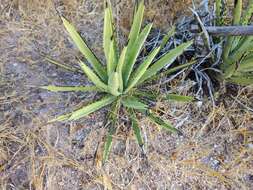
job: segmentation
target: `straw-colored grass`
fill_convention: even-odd
[[[64,93],[58,94],[38,90],[35,86],[52,84],[59,85],[86,84],[88,82],[78,75],[67,74],[60,69],[48,64],[38,53],[38,51],[45,53],[60,61],[70,64],[75,64],[74,47],[68,39],[60,20],[55,11],[52,1],[35,1],[0,0],[0,7],[0,98],[0,189],[45,189],[50,190],[69,189],[125,189],[250,189],[253,185],[253,139],[252,88],[238,88],[224,95],[219,98],[217,107],[213,108],[212,103],[207,100],[186,105],[178,103],[157,103],[156,112],[165,119],[170,119],[174,125],[184,132],[186,136],[180,138],[176,135],[166,133],[146,120],[142,120],[141,127],[147,147],[147,157],[141,156],[139,148],[135,141],[134,135],[126,130],[122,123],[115,140],[109,162],[101,168],[102,144],[102,138],[107,132],[103,127],[104,113],[101,111],[77,122],[62,124],[44,125],[49,117],[71,110],[77,105],[82,105],[95,97],[93,93],[80,94],[72,93],[68,94]],[[102,21],[103,12],[102,1],[71,1],[63,0],[55,2],[57,9],[71,20],[81,31],[97,54],[102,55]],[[174,91],[184,95],[193,95],[190,88],[194,84],[190,81],[184,81],[179,77],[171,83]],[[166,20],[172,13],[158,10],[166,10],[165,6],[157,6],[157,19],[164,21],[163,27],[170,23]],[[127,1],[123,1],[116,6],[123,11],[117,17],[128,17],[127,11],[133,9],[123,4]],[[149,11],[156,6],[150,0]],[[166,8],[171,10],[172,0]],[[172,1],[178,3],[183,1]]]

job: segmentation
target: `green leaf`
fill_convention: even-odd
[[[225,67],[229,64],[227,62],[229,54],[233,44],[234,38],[233,36],[229,36],[226,41],[223,49],[222,56],[222,57],[224,61],[223,67]]]
[[[171,132],[181,134],[181,132],[177,129],[172,126],[173,125],[168,122],[165,122],[165,121],[158,117],[150,111],[149,110],[148,117],[153,123],[154,123]]]
[[[229,65],[233,64],[233,61],[232,63],[229,57],[230,53],[230,51],[234,49],[233,48],[238,42],[239,37],[229,36],[226,41],[222,55],[224,61],[224,65],[223,63],[222,68],[224,69]],[[236,0],[235,2],[236,4],[234,5],[235,7],[233,11],[233,25],[239,25],[240,23],[242,8],[242,0]]]
[[[247,9],[244,14],[242,19],[241,20],[241,24],[244,25],[248,25],[248,23],[249,23],[253,13],[253,0],[248,0],[248,4]]]
[[[116,130],[116,123],[118,118],[118,114],[120,107],[120,101],[115,101],[112,105],[109,112],[108,113],[108,121],[110,126],[109,128],[108,135],[107,135],[104,147],[103,156],[103,164],[108,159],[109,155],[112,145],[113,135],[115,134]]]
[[[159,71],[167,65],[169,65],[173,63],[177,57],[181,55],[188,47],[192,45],[192,41],[188,42],[187,42],[180,45],[175,48],[168,53],[166,54],[152,65],[145,73],[142,78],[141,78],[139,83],[140,83],[153,76]]]
[[[250,56],[245,59],[240,63],[238,68],[237,71],[242,72],[253,72],[253,57],[252,55]]]
[[[108,88],[111,94],[115,96],[119,96],[120,94],[118,90],[119,88],[120,83],[119,82],[119,77],[117,72],[113,72],[109,77],[108,84]]]
[[[229,55],[229,60],[227,60],[231,63],[229,64],[234,64],[241,59],[242,56],[248,51],[249,51],[253,49],[253,36],[245,36],[247,37],[243,37],[239,43],[238,47],[236,47],[232,52],[230,57]]]
[[[107,135],[104,147],[103,156],[103,163],[108,160],[109,154],[111,150],[112,145],[113,135],[115,134],[116,130],[115,126],[111,126],[109,129],[108,135]]]
[[[185,102],[191,102],[195,100],[195,98],[190,96],[186,96],[175,94],[169,94],[165,96],[165,99],[174,101]]]
[[[57,122],[66,121],[71,115],[71,113],[67,113],[69,114],[64,114],[59,116],[56,118],[49,121],[49,123],[55,122],[59,121]]]
[[[53,64],[69,71],[76,72],[82,72],[76,68],[68,66],[52,59],[46,56],[44,56],[47,61]]]
[[[101,89],[100,89],[95,86],[56,86],[51,85],[47,86],[44,86],[40,87],[40,88],[54,92],[62,92],[77,91],[89,92],[94,91],[101,91]]]
[[[107,67],[107,75],[110,76],[112,72],[113,73],[114,72],[116,67],[115,52],[114,45],[114,41],[110,41],[110,49],[108,58]]]
[[[141,131],[138,125],[138,124],[135,112],[133,112],[135,111],[131,109],[129,110],[128,111],[128,112],[130,116],[133,130],[137,141],[140,147],[142,147],[144,143],[143,142],[142,136],[141,135]]]
[[[90,104],[78,110],[73,112],[68,120],[77,120],[90,114],[110,104],[116,100],[116,97],[112,96],[108,96],[96,102]]]
[[[231,77],[234,73],[235,72],[237,67],[236,63],[233,64],[229,65],[228,65],[225,70],[224,74],[224,78],[226,79]]]
[[[253,85],[253,77],[246,77],[242,76],[238,76],[236,77],[232,77],[226,80],[229,82],[241,85],[246,85],[244,86],[249,85]]]
[[[216,21],[216,25],[219,26],[222,24],[222,0],[215,0],[215,11]]]
[[[138,98],[134,97],[124,97],[126,98],[122,98],[121,101],[123,105],[124,106],[128,108],[131,108],[139,110],[145,110],[149,107],[147,105],[141,102],[140,101]]]
[[[148,68],[160,50],[160,48],[157,48],[152,51],[152,52],[146,59],[135,71],[136,72],[133,72],[129,80],[127,88],[125,91],[125,93],[126,93],[136,85]]]
[[[97,87],[102,89],[106,91],[107,91],[107,85],[101,81],[99,77],[85,64],[80,60],[79,59],[79,64],[82,69],[87,76]]]
[[[144,1],[142,0],[141,1],[138,6],[137,12],[135,13],[134,18],[129,35],[128,40],[129,40],[128,45],[129,48],[128,51],[132,49],[132,47],[137,39],[139,35],[141,28],[144,12],[145,7],[144,5]]]
[[[146,91],[135,90],[134,93],[135,96],[143,98],[142,97],[148,98],[146,99],[150,99],[154,101],[158,101],[157,100],[160,96],[161,94],[158,92],[154,91],[150,91],[144,90]]]
[[[111,42],[114,34],[113,33],[113,20],[111,10],[111,6],[110,2],[107,1],[109,0],[106,0],[105,3],[104,19],[104,23],[103,40],[103,45],[105,56],[107,60],[107,65],[110,61],[109,60],[109,56],[111,49]]]
[[[172,27],[164,37],[163,36],[162,42],[160,46],[160,50],[162,50],[165,46],[170,38],[173,36],[174,36],[176,28],[177,27],[173,26]]]
[[[234,5],[235,7],[233,11],[233,25],[239,25],[240,23],[242,12],[242,0],[236,0],[235,2],[236,4]]]
[[[123,82],[123,77],[122,72],[125,60],[126,50],[127,52],[127,47],[124,47],[120,56],[116,71],[117,71],[119,78],[119,91],[122,92],[123,92],[123,87],[124,89]]]
[[[126,58],[126,63],[124,64],[123,73],[123,81],[125,86],[126,86],[131,73],[134,65],[138,56],[141,51],[143,45],[146,40],[147,37],[152,27],[152,24],[148,24],[143,30],[136,41],[131,49],[130,48],[129,50],[130,46],[127,47],[129,52],[130,52]]]
[[[176,66],[172,68],[166,70],[151,77],[146,80],[145,82],[147,82],[151,81],[156,80],[162,77],[173,73],[180,70],[185,68],[191,66],[196,63],[196,60],[194,60],[190,62],[182,65]],[[143,82],[143,78],[141,78],[140,82],[137,84],[141,84]]]
[[[103,81],[107,81],[107,77],[105,69],[100,62],[87,45],[79,34],[76,30],[74,26],[68,21],[63,17],[61,17],[62,20],[64,25],[70,36],[78,48],[85,57],[89,62],[92,66],[96,72]]]

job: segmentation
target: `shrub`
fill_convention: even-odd
[[[73,112],[60,116],[50,122],[59,121],[74,121],[86,116],[106,106],[110,106],[107,119],[108,119],[109,129],[104,148],[103,161],[107,160],[112,143],[112,135],[116,132],[118,116],[120,110],[124,109],[131,121],[132,127],[138,143],[142,147],[143,141],[137,119],[137,112],[147,116],[151,121],[172,132],[180,133],[168,122],[162,120],[157,115],[153,113],[149,105],[148,100],[162,99],[184,101],[193,101],[192,97],[176,95],[176,94],[157,94],[143,90],[142,85],[155,78],[159,77],[159,73],[165,66],[173,63],[176,58],[182,54],[185,49],[191,46],[192,42],[187,42],[180,45],[164,55],[156,61],[154,61],[156,57],[170,36],[171,32],[165,37],[160,47],[154,48],[142,63],[138,63],[137,59],[142,49],[142,47],[152,28],[152,24],[147,24],[141,32],[141,28],[144,11],[144,4],[142,0],[136,9],[127,44],[120,53],[116,38],[111,4],[109,0],[105,0],[104,18],[103,47],[106,60],[106,64],[102,64],[88,46],[70,22],[62,16],[63,23],[70,36],[78,48],[87,60],[91,67],[81,60],[79,60],[79,64],[82,70],[93,84],[92,86],[65,87],[55,86],[44,86],[41,88],[56,92],[69,91],[86,91],[99,92],[101,98],[84,107]],[[192,62],[169,69],[165,73],[169,74],[192,64]],[[53,63],[59,65],[59,64],[49,59],[48,60]],[[71,70],[71,68],[64,66],[66,69]]]
[[[223,78],[230,82],[244,85],[248,85],[253,83],[253,58],[252,54],[253,46],[253,36],[230,36],[225,38],[225,43],[223,48],[223,52],[222,56],[223,62],[221,65],[221,69],[223,72]],[[236,0],[235,3],[233,13],[233,18],[232,25],[248,25],[250,21],[253,11],[253,0],[249,0],[247,8],[243,15],[242,10],[242,0]],[[226,6],[222,0],[216,0],[216,14],[217,22],[216,20],[217,25],[221,25],[225,23],[224,18],[228,15],[225,15],[227,11],[222,11],[222,7]]]

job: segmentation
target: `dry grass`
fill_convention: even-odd
[[[0,84],[0,189],[34,189],[38,190],[79,189],[139,189],[251,189],[253,185],[253,116],[252,112],[253,92],[252,88],[238,88],[218,98],[219,104],[214,109],[210,101],[204,99],[202,103],[194,103],[186,105],[160,102],[155,109],[165,119],[170,119],[174,125],[181,129],[186,136],[180,137],[167,133],[145,120],[141,121],[142,130],[145,135],[147,158],[141,155],[132,133],[127,130],[127,126],[120,125],[119,134],[115,139],[109,162],[101,168],[101,154],[103,137],[106,131],[103,127],[103,112],[94,114],[76,123],[44,125],[46,121],[54,115],[69,111],[76,105],[82,105],[87,101],[92,99],[96,95],[90,94],[61,93],[57,94],[39,90],[33,86],[48,84],[60,84],[74,85],[87,82],[84,77],[67,73],[48,64],[39,56],[38,51],[43,52],[61,61],[71,64],[75,64],[74,57],[77,52],[68,38],[55,11],[54,6],[75,24],[86,38],[93,49],[101,56],[102,8],[102,1],[78,1],[58,0],[53,3],[49,0],[42,1],[34,0],[17,1],[0,0],[0,69],[1,73]],[[167,28],[177,11],[185,8],[180,6],[181,1],[170,1],[161,0],[148,2],[147,18],[152,20],[154,16],[156,26]],[[129,15],[131,11],[131,0],[117,3],[118,16],[118,24],[121,29],[120,34],[126,34],[129,27]],[[172,84],[172,89],[183,94],[191,94],[192,82],[177,78]]]

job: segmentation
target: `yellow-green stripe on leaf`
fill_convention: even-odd
[[[117,99],[113,96],[110,96],[106,97],[96,102],[90,104],[78,110],[73,112],[71,115],[68,120],[76,120],[86,116],[110,104],[116,100]]]
[[[91,64],[95,71],[103,81],[107,81],[107,77],[105,69],[100,62],[87,45],[79,34],[76,30],[74,26],[68,21],[63,17],[61,17],[62,20],[64,25],[70,36],[80,51],[85,57],[89,62]]]
[[[87,76],[91,81],[92,82],[99,88],[104,89],[102,90],[107,90],[107,86],[104,82],[103,83],[100,79],[89,67],[80,60],[79,59],[79,64],[82,69]]]

